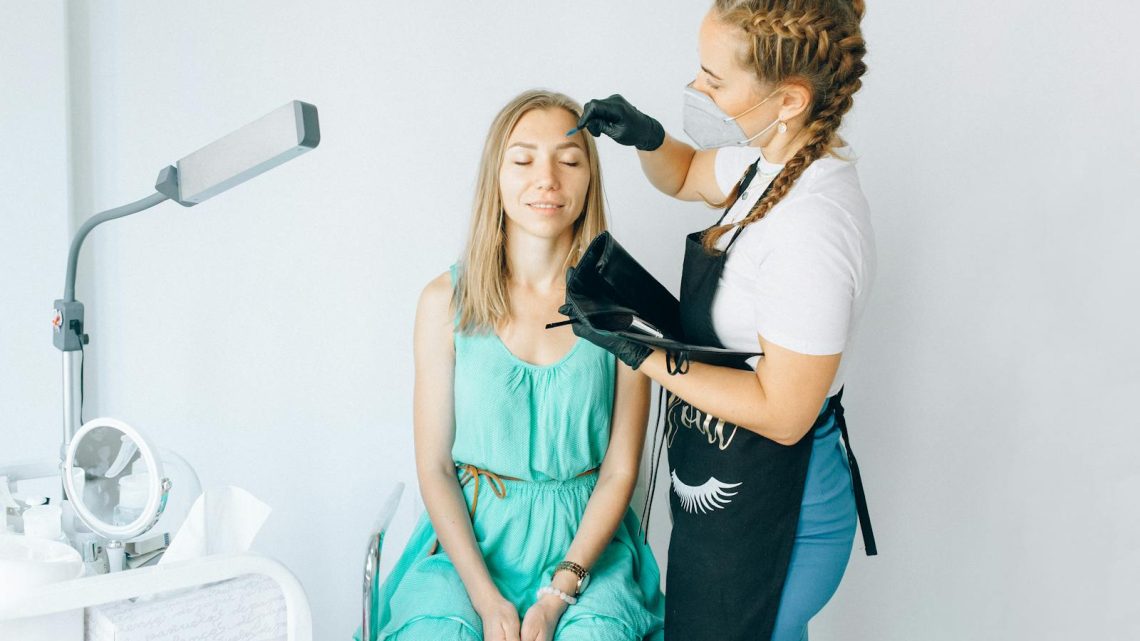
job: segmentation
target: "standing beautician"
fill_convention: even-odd
[[[763,353],[736,368],[697,363],[670,363],[665,353],[575,324],[575,331],[606,348],[668,389],[665,439],[670,467],[673,528],[668,559],[665,637],[672,641],[759,639],[793,641],[807,638],[807,623],[835,593],[850,557],[858,514],[868,555],[876,552],[858,472],[847,441],[841,398],[847,353],[875,274],[875,249],[868,209],[851,156],[837,132],[866,71],[860,24],[863,0],[717,0],[701,24],[699,35],[700,72],[685,92],[684,128],[700,151],[665,134],[661,125],[617,95],[588,103],[578,126],[637,148],[644,172],[655,187],[676,198],[729,206],[715,225],[687,237],[680,297],[685,342]]]

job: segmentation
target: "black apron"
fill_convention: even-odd
[[[670,503],[673,525],[668,557],[665,641],[742,640],[771,639],[794,543],[815,431],[834,416],[847,446],[847,433],[840,400],[842,392],[830,398],[811,430],[795,445],[785,446],[699,410],[676,395],[667,394],[664,437],[671,473]],[[686,342],[723,347],[712,326],[711,308],[728,252],[743,228],[738,226],[724,252],[709,254],[702,245],[703,230],[687,235],[680,299],[681,320]],[[857,507],[868,556],[876,553],[857,465],[848,445],[847,449]],[[757,169],[753,164],[740,186],[743,193]],[[685,372],[685,363],[670,363],[670,370]],[[736,367],[751,371],[746,361]]]

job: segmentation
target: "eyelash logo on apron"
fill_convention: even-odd
[[[728,449],[736,435],[738,426],[706,413],[682,401],[679,397],[668,393],[665,442],[667,447],[671,447],[679,427],[693,429],[705,436],[709,445],[714,445],[721,451]],[[677,471],[673,470],[670,475],[672,489],[680,501],[682,509],[692,514],[703,513],[725,509],[737,493],[725,490],[742,486],[741,482],[730,483],[722,481],[713,476],[696,486],[686,484],[678,478]]]
[[[680,501],[682,507],[685,511],[693,514],[710,512],[717,509],[724,509],[731,500],[737,493],[726,491],[741,485],[741,483],[724,483],[713,477],[699,486],[691,486],[684,483],[679,479],[675,469],[671,474],[672,486]]]

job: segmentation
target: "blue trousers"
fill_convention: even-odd
[[[833,420],[827,425],[821,425],[816,432],[806,480],[802,505],[789,567],[771,641],[806,641],[808,621],[822,609],[836,591],[849,561],[856,529],[857,518],[850,472],[838,429]]]

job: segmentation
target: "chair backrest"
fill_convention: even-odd
[[[397,482],[383,503],[369,535],[365,558],[362,591],[362,616],[361,641],[373,641],[377,632],[374,628],[375,624],[373,620],[375,591],[378,585],[381,549],[385,535],[393,517],[405,487],[402,482]]]

